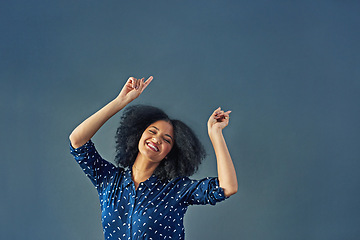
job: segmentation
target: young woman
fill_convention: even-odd
[[[208,121],[208,132],[216,154],[218,174],[218,178],[207,178],[200,180],[192,180],[188,178],[196,171],[205,154],[203,147],[191,129],[179,120],[172,120],[161,110],[155,107],[138,105],[127,107],[124,112],[116,136],[117,149],[116,166],[102,159],[96,150],[91,139],[104,123],[110,118],[139,96],[151,82],[153,77],[146,80],[130,77],[117,97],[74,129],[70,136],[71,152],[83,170],[95,186],[98,192],[102,213],[102,222],[105,239],[119,240],[132,239],[184,239],[183,217],[189,205],[198,204],[213,204],[223,200],[236,193],[238,186],[234,167],[221,130],[228,125],[230,111],[225,112],[219,108],[212,113]]]

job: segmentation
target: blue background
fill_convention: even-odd
[[[353,0],[287,1],[283,0],[225,1],[202,0],[190,1],[104,1],[84,0],[74,1],[15,0],[0,2],[0,54],[1,158],[0,239],[103,239],[97,192],[69,154],[68,136],[74,127],[116,96],[129,76],[142,77],[154,76],[154,81],[136,102],[161,107],[172,117],[181,119],[190,125],[200,137],[208,152],[207,158],[194,178],[216,175],[216,164],[206,129],[206,122],[211,112],[219,106],[232,111],[230,125],[224,131],[237,171],[239,186],[238,193],[216,207],[206,206],[190,207],[185,219],[187,239],[303,240],[360,239],[360,110],[360,2]],[[112,161],[114,157],[114,136],[120,115],[116,115],[93,137],[98,149],[104,158]]]

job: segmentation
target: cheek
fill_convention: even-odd
[[[168,145],[165,147],[165,151],[163,152],[166,152],[166,155],[171,151],[172,147],[173,146]]]
[[[142,146],[144,143],[146,138],[145,134],[143,134],[140,139],[138,143],[138,148],[142,147]]]

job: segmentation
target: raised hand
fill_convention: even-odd
[[[218,177],[220,186],[224,191],[225,196],[228,197],[236,193],[238,188],[237,178],[234,166],[222,132],[222,129],[226,127],[229,123],[229,115],[232,111],[223,111],[220,107],[213,112],[208,121],[208,131],[210,139],[213,145],[216,156],[217,162]]]
[[[129,78],[124,86],[121,91],[117,98],[130,102],[137,98],[145,89],[150,83],[153,79],[153,76],[151,76],[145,81],[144,82],[144,78],[138,79],[131,77]]]
[[[71,142],[72,146],[76,148],[81,146],[91,139],[104,123],[114,115],[122,109],[129,103],[140,95],[153,79],[151,75],[144,83],[144,78],[140,79],[137,79],[133,77],[129,78],[118,96],[112,101],[95,113],[88,118],[75,128],[69,137]]]
[[[208,121],[208,131],[210,135],[214,130],[221,130],[225,128],[229,123],[229,115],[231,112],[232,111],[228,111],[224,112],[220,107],[214,111],[210,117]]]

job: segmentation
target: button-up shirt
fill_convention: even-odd
[[[145,181],[140,183],[136,190],[133,180],[132,182],[131,170],[117,167],[101,158],[96,149],[91,139],[84,145],[75,149],[70,145],[71,152],[78,163],[97,189],[100,201],[102,216],[102,222],[105,239],[118,240],[129,240],[140,239],[144,240],[167,239],[184,239],[184,228],[183,221],[184,215],[189,205],[198,204],[209,204],[214,205],[226,198],[217,178],[205,178],[201,180],[192,180],[187,177],[180,177],[167,181],[161,181],[154,175]]]

